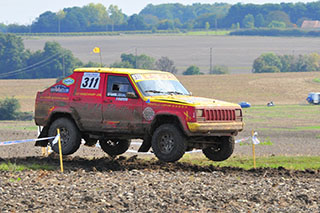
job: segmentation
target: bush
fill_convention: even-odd
[[[18,117],[19,113],[20,105],[18,101],[18,100],[13,97],[11,98],[5,98],[4,100],[0,100],[0,120],[14,120]]]
[[[209,73],[210,74],[229,74],[229,71],[227,66],[223,65],[215,65]]]
[[[186,71],[182,73],[184,74],[182,75],[201,75],[204,73],[200,72],[200,71],[199,67],[198,67],[194,65],[193,65],[189,67],[188,67]]]

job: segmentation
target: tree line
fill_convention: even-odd
[[[75,57],[74,57],[72,51],[62,48],[60,44],[56,42],[46,42],[43,50],[40,50],[33,52],[25,48],[22,38],[12,34],[6,34],[0,33],[0,79],[23,79],[46,78],[54,78],[71,74],[75,67],[98,66],[100,65],[94,62],[84,63]]]
[[[254,73],[266,73],[289,72],[303,72],[320,71],[320,56],[318,53],[314,53],[295,56],[296,55],[278,55],[274,53],[265,53],[254,60],[252,71]]]
[[[137,14],[129,16],[123,13],[122,10],[115,5],[106,6],[100,3],[96,4],[92,3],[82,7],[76,7],[66,8],[57,12],[48,11],[43,13],[29,25],[24,25],[12,24],[6,25],[0,22],[0,31],[5,32],[18,33],[79,32],[125,31],[150,30],[196,30],[200,29],[204,30],[215,29],[232,29],[272,28],[292,28],[301,26],[303,20],[320,20],[320,1],[306,3],[291,3],[269,4],[242,4],[240,3],[232,5],[225,3],[203,4],[197,3],[190,5],[185,5],[177,3],[171,4],[161,4],[157,5],[149,4]]]

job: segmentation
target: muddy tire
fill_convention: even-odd
[[[156,129],[152,137],[152,147],[153,151],[156,156],[160,161],[169,162],[174,162],[179,160],[184,154],[187,148],[185,138],[180,129],[171,124],[163,124]]]
[[[129,149],[131,142],[131,140],[124,139],[120,140],[111,140],[103,139],[105,140],[100,140],[99,143],[101,147],[104,152],[111,156],[115,156],[120,155],[124,153]]]
[[[227,137],[221,137],[221,142],[220,144],[216,144],[213,146],[208,147],[202,150],[205,156],[209,159],[213,161],[223,161],[229,158],[232,154],[234,150],[234,147],[235,141],[233,136],[228,136],[230,137],[225,136]]]
[[[56,136],[57,134],[57,129],[60,129],[61,142],[62,154],[64,155],[68,155],[72,154],[78,150],[80,146],[81,142],[81,135],[79,130],[74,122],[67,118],[59,118],[52,123],[49,128],[48,135],[51,136]],[[52,144],[53,140],[49,140],[52,148],[54,152],[59,153],[59,147],[58,143]]]

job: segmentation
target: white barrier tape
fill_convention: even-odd
[[[239,139],[235,141],[235,143],[239,143],[248,141],[251,137],[247,137],[245,138]]]
[[[251,138],[251,142],[256,145],[259,144],[260,144],[260,140],[257,138],[258,134],[257,132],[254,132],[253,136],[248,137],[236,140],[235,143],[241,143],[249,141]]]
[[[60,135],[59,133],[55,138],[54,136],[54,140],[52,142],[52,146],[53,146],[58,142]]]
[[[0,142],[0,146],[10,145],[24,143],[30,142],[34,142],[38,141],[47,140],[55,138],[54,136],[45,138],[32,139],[18,140],[12,141],[8,141]]]

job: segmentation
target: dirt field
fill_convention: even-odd
[[[25,47],[34,51],[43,48],[46,41],[57,41],[65,48],[71,50],[75,56],[85,62],[90,61],[100,62],[99,56],[92,53],[93,48],[97,46],[101,48],[103,63],[107,65],[120,60],[121,53],[130,53],[134,54],[137,47],[137,54],[145,54],[158,59],[162,56],[166,56],[173,60],[180,74],[188,67],[192,65],[198,66],[202,72],[208,73],[210,65],[210,48],[213,48],[213,65],[224,65],[228,66],[231,73],[250,73],[254,59],[266,52],[273,52],[279,54],[305,54],[319,51],[320,38],[263,37],[217,36],[183,36],[151,35],[122,35],[118,36],[99,36],[77,37],[24,37]]]

